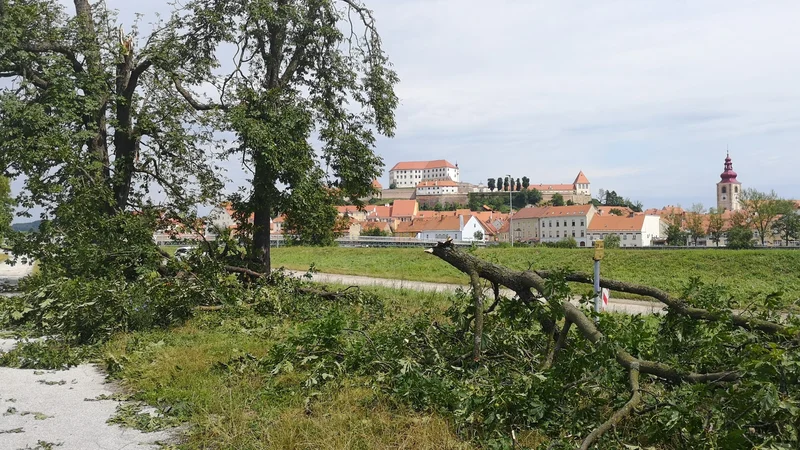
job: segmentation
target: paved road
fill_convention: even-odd
[[[445,293],[454,292],[458,289],[469,289],[466,285],[427,282],[380,278],[361,276],[318,273],[313,273],[311,281],[323,283],[333,283],[346,285],[369,286],[375,286],[431,292],[441,292]],[[657,302],[617,299],[611,298],[607,311],[631,314],[661,314],[665,312],[665,308],[663,304]],[[306,272],[289,270],[288,273],[294,276],[300,277],[304,276]],[[514,295],[513,291],[503,289],[502,294],[510,297]]]

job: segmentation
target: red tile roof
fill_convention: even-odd
[[[445,160],[434,160],[432,161],[419,161],[399,162],[391,169],[392,171],[399,170],[420,170],[438,168],[455,168],[457,167]]]
[[[519,210],[513,216],[513,220],[524,219],[539,218],[544,217],[548,207],[527,207]]]
[[[557,206],[546,207],[543,217],[550,217],[573,216],[586,216],[593,207],[590,203],[586,205]]]
[[[418,211],[418,204],[416,200],[395,200],[392,206],[391,217],[413,217],[417,215]]]
[[[645,216],[643,215],[628,217],[612,215],[602,216],[596,215],[591,220],[588,227],[588,231],[641,231],[643,227]]]
[[[581,170],[575,180],[573,184],[588,184],[590,183],[588,179]]]
[[[382,190],[383,188],[380,182],[376,179],[375,178],[372,182],[372,186],[373,188]]]

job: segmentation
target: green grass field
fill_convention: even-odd
[[[601,266],[601,276],[609,278],[655,286],[677,294],[691,277],[699,277],[704,283],[716,283],[730,288],[739,301],[745,301],[749,296],[782,291],[787,294],[787,300],[796,301],[800,289],[800,251],[769,251],[759,250],[739,251],[710,249],[706,250],[677,250],[643,251],[608,250]],[[346,274],[447,283],[467,283],[467,277],[444,262],[420,249],[396,248],[329,248],[284,247],[272,249],[273,266],[296,270],[307,270],[313,264],[317,272]],[[592,249],[509,248],[477,249],[476,254],[480,257],[516,269],[551,269],[563,267],[578,271],[592,272]]]

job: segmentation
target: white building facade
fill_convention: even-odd
[[[654,239],[662,238],[663,234],[662,220],[660,216],[652,215],[637,215],[630,217],[625,217],[609,215],[607,216],[595,216],[589,227],[589,232],[591,241],[606,239],[610,235],[617,235],[620,239],[620,247],[647,247],[651,246]]]
[[[435,195],[458,194],[458,186],[456,182],[448,180],[437,180],[433,181],[423,181],[416,185],[416,196]]]
[[[596,214],[596,208],[590,204],[588,205],[579,205],[556,207],[547,207],[541,214],[539,221],[539,240],[542,242],[557,242],[569,238],[574,238],[579,247],[585,247],[591,245],[587,232],[589,224]]]
[[[458,183],[460,180],[460,176],[458,166],[452,164],[445,160],[435,160],[433,161],[421,161],[399,162],[389,171],[389,175],[390,185],[394,185],[397,188],[408,188],[415,187],[422,181],[449,180]]]

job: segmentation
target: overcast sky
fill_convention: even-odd
[[[800,189],[795,172],[800,164],[800,44],[800,1],[648,1],[414,0],[365,0],[375,12],[384,45],[400,77],[396,137],[379,141],[377,149],[387,167],[381,183],[388,187],[388,169],[398,161],[440,159],[458,163],[463,181],[477,183],[509,173],[516,177],[529,176],[532,183],[571,183],[581,169],[591,181],[594,196],[602,187],[656,208],[670,204],[715,206],[715,190],[728,146],[743,186],[775,191],[787,198],[800,198]],[[157,12],[168,15],[168,2],[149,0],[134,2],[109,0],[110,6],[121,10],[121,20],[130,23],[135,12],[145,13],[145,23]]]

